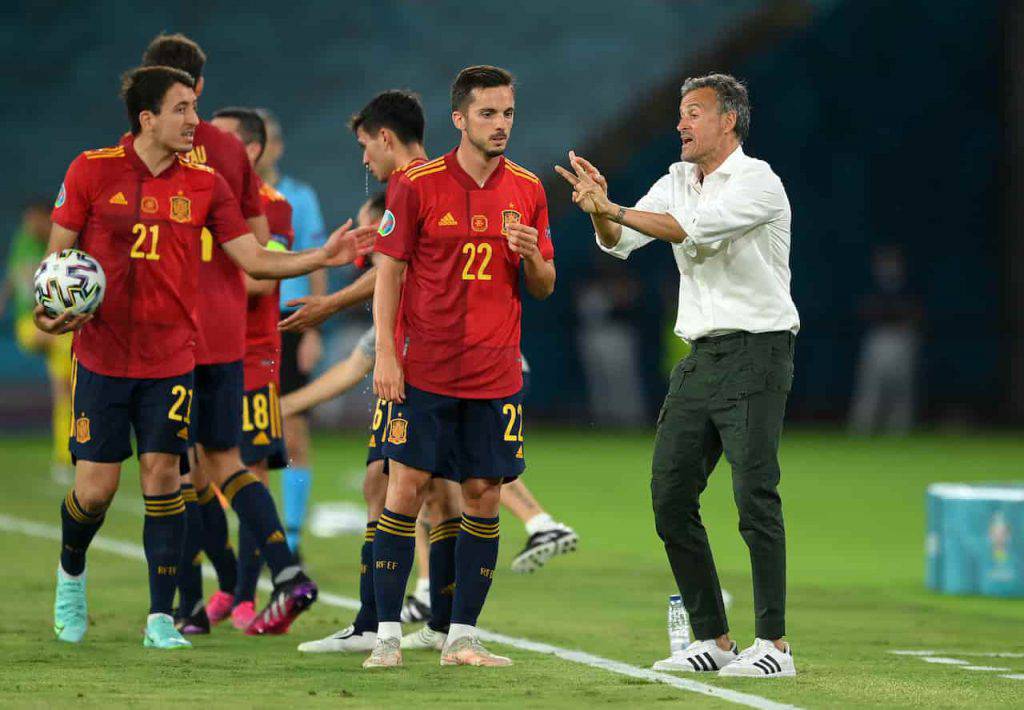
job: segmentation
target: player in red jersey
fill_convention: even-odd
[[[247,280],[248,302],[244,367],[244,394],[241,420],[235,424],[240,428],[242,460],[269,486],[269,469],[283,469],[288,463],[279,400],[280,366],[282,346],[277,324],[280,319],[279,282]],[[239,528],[238,578],[233,597],[232,621],[235,628],[245,629],[255,615],[255,591],[262,565],[257,542],[247,525]],[[227,108],[216,111],[211,122],[214,126],[237,137],[242,143],[253,166],[257,164],[267,144],[267,127],[258,111],[247,108]],[[282,194],[258,178],[261,203],[272,236],[267,248],[291,250],[294,237],[291,206]]]
[[[212,169],[191,164],[176,154],[190,148],[196,124],[194,80],[186,73],[164,67],[139,68],[125,75],[122,92],[131,122],[132,142],[81,154],[69,168],[55,204],[49,251],[58,251],[76,244],[99,260],[109,280],[104,302],[94,316],[49,316],[37,307],[34,320],[42,331],[54,334],[76,330],[71,451],[76,463],[76,482],[62,505],[62,554],[58,570],[54,630],[61,641],[80,642],[86,630],[85,553],[118,486],[121,462],[132,454],[130,431],[134,429],[146,509],[144,544],[149,567],[151,604],[144,640],[146,647],[177,648],[189,645],[174,628],[170,615],[184,523],[178,466],[188,438],[196,330],[194,315],[200,229],[206,224],[217,243],[251,274],[260,278],[281,278],[352,260],[369,237],[358,230],[334,237],[321,249],[295,254],[275,253],[260,246],[242,217],[226,183]],[[236,487],[235,505],[250,506],[259,497],[245,484]],[[263,519],[267,533],[273,533],[276,520]]]
[[[456,545],[452,620],[440,664],[507,666],[511,660],[490,653],[480,643],[474,629],[492,579],[497,558],[501,482],[519,477],[523,470],[519,280],[521,272],[529,294],[544,299],[554,290],[555,273],[545,197],[539,178],[503,157],[514,118],[513,76],[497,67],[477,66],[461,71],[452,86],[452,119],[462,135],[459,146],[449,154],[404,173],[392,193],[375,248],[378,256],[373,316],[377,329],[374,391],[392,407],[384,453],[391,463],[386,503],[378,523],[374,544],[374,581],[379,622],[376,646],[363,667],[388,667],[402,664],[400,609],[413,558],[415,520],[432,475],[443,475],[462,484],[463,513]]]
[[[246,290],[243,276],[235,264],[213,248],[207,232],[202,238],[199,305],[198,309],[199,333],[196,356],[193,438],[197,455],[191,481],[198,497],[208,481],[216,483],[229,499],[233,481],[258,481],[243,465],[240,449],[241,432],[238,426],[243,402],[246,304]],[[201,121],[190,156],[202,160],[233,177],[237,197],[245,214],[259,227],[257,235],[265,245],[269,239],[258,193],[257,178],[243,147],[235,137]],[[206,57],[198,44],[183,35],[159,35],[148,46],[143,56],[143,64],[169,66],[184,70],[196,77],[198,92],[203,88],[202,72]],[[284,633],[292,620],[276,613],[278,607],[268,604],[253,620],[246,632],[251,634]],[[226,526],[211,499],[203,511],[217,518],[212,527],[216,540],[211,539],[211,530],[204,530],[207,553],[227,548]],[[210,622],[222,620],[229,595],[223,588],[210,602]],[[290,562],[285,569],[294,570],[300,567],[296,554],[289,549]],[[259,529],[258,525],[242,512],[239,521],[251,529]],[[289,576],[275,579],[275,586],[282,586]],[[261,546],[278,543],[264,539]],[[226,586],[226,580],[221,578],[221,587]],[[272,517],[278,518],[275,506]]]

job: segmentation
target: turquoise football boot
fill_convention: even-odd
[[[70,643],[79,643],[83,638],[88,627],[86,594],[86,579],[84,569],[82,574],[75,578],[68,576],[58,565],[55,602],[54,609],[54,632],[58,640]]]
[[[168,649],[191,648],[192,644],[175,628],[173,619],[170,615],[157,613],[148,615],[147,624],[144,635],[144,647],[149,648]]]

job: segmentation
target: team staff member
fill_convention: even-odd
[[[325,229],[318,199],[313,187],[291,176],[280,174],[277,166],[285,148],[280,124],[271,114],[262,111],[267,129],[267,147],[256,168],[263,181],[280,192],[292,206],[296,249],[313,248],[323,243]],[[284,418],[284,428],[290,459],[288,467],[283,470],[281,479],[283,512],[288,542],[293,550],[298,550],[307,510],[311,487],[310,440],[308,415],[301,413]],[[287,394],[305,385],[322,355],[322,336],[317,328],[309,328],[301,332],[282,331],[281,392]],[[292,313],[308,298],[323,297],[327,292],[328,280],[326,272],[322,270],[307,275],[282,281],[280,292],[280,305],[283,316]]]
[[[682,86],[678,127],[683,155],[631,210],[610,201],[605,180],[591,163],[570,153],[571,171],[555,168],[574,187],[573,201],[592,217],[600,249],[624,259],[634,250],[656,240],[670,242],[681,277],[676,334],[693,344],[693,352],[676,366],[658,421],[651,484],[655,520],[698,641],[679,654],[677,670],[716,671],[732,676],[776,677],[796,675],[790,650],[785,640],[785,542],[777,458],[786,401],[793,375],[793,347],[800,320],[789,291],[790,206],[781,181],[766,162],[746,156],[741,146],[748,133],[750,112],[746,87],[729,75],[715,74],[688,79]],[[720,586],[699,509],[699,496],[723,451],[733,467],[734,496],[739,510],[740,530],[750,552],[754,588],[756,642],[737,657],[729,635]]]

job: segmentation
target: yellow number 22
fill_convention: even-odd
[[[488,243],[484,242],[477,244],[468,241],[462,248],[462,253],[468,255],[468,257],[462,273],[462,280],[477,280],[486,281],[491,280],[492,276],[486,272],[487,268],[492,257],[492,246]],[[478,254],[481,259],[480,264],[475,274],[471,270],[475,259]]]

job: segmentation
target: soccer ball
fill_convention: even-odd
[[[103,299],[106,287],[106,280],[104,272],[98,261],[88,254],[78,249],[66,249],[58,253],[52,253],[43,260],[34,275],[35,301],[41,305],[50,317],[56,317],[69,310],[76,315],[94,313],[99,307]]]

